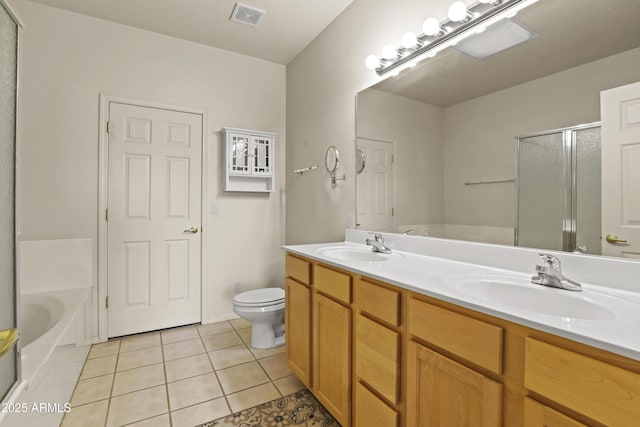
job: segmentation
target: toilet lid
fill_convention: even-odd
[[[285,294],[283,288],[273,288],[265,288],[253,290],[241,293],[235,296],[234,299],[235,303],[250,305],[270,304],[284,300]]]

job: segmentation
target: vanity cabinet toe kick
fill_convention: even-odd
[[[292,253],[287,253],[286,356],[290,368],[342,426],[364,426],[404,427],[461,425],[491,427],[495,426],[558,427],[594,426],[637,426],[640,419],[640,362],[561,337],[475,311]]]

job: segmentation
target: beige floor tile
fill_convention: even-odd
[[[254,356],[258,359],[260,359],[278,354],[284,354],[285,352],[285,346],[283,345],[281,346],[269,349],[255,349],[250,347],[250,350]]]
[[[240,329],[247,328],[251,327],[251,323],[243,318],[238,318],[240,319],[236,319],[230,320],[230,322],[235,329]]]
[[[94,359],[90,359],[86,361],[80,377],[80,379],[86,379],[109,374],[112,374],[115,370],[117,355],[111,355],[113,356],[108,356]]]
[[[114,397],[111,400],[107,421],[107,427],[114,426],[119,426],[157,416],[168,412],[168,405],[165,385],[156,387]]]
[[[163,362],[162,347],[158,346],[133,351],[120,354],[118,360],[117,371],[121,371],[159,363]]]
[[[285,356],[284,354],[277,354],[279,355],[272,356],[258,360],[263,368],[272,380],[278,379],[293,374],[288,367]]]
[[[217,374],[225,394],[228,394],[253,387],[268,382],[269,378],[265,373],[258,363],[254,361],[249,363],[243,364],[217,371]]]
[[[248,345],[250,345],[251,341],[251,334],[252,328],[245,328],[237,330],[237,331],[243,341]]]
[[[109,398],[111,394],[111,390],[114,376],[113,374],[97,377],[84,380],[78,381],[70,402],[74,407]]]
[[[109,399],[100,401],[72,408],[70,412],[65,415],[60,427],[103,427],[106,419],[109,402]]]
[[[120,346],[120,339],[115,339],[117,340],[112,340],[102,343],[92,345],[88,355],[86,359],[93,359],[95,358],[118,354]]]
[[[165,384],[165,379],[164,366],[161,362],[160,364],[152,365],[119,372],[116,373],[113,387],[112,396],[116,396],[160,385]]]
[[[178,359],[166,362],[165,363],[167,382],[171,382],[211,372],[213,371],[211,363],[207,354],[202,354]]]
[[[226,397],[233,413],[238,412],[243,410],[281,397],[280,393],[272,383],[267,383],[262,385],[229,395]]]
[[[235,331],[223,333],[201,337],[207,350],[208,351],[213,351],[233,346],[239,345],[243,343],[239,336]]]
[[[164,360],[168,361],[184,357],[186,357],[206,352],[199,337],[191,340],[177,342],[169,344],[163,346],[164,356]]]
[[[190,326],[187,326],[169,329],[161,332],[162,341],[163,345],[177,342],[182,341],[191,340],[199,337],[197,328],[194,324]]]
[[[171,412],[172,424],[173,427],[190,427],[223,417],[231,413],[227,404],[224,398],[220,398],[175,411]]]
[[[168,413],[155,417],[151,418],[131,424],[128,424],[127,427],[171,427],[170,416]]]
[[[168,390],[170,405],[172,410],[176,410],[188,406],[217,398],[223,396],[222,390],[214,373],[210,373],[173,382],[168,384]]]
[[[295,393],[306,388],[304,384],[299,381],[294,375],[292,375],[273,381],[274,384],[278,389],[283,396]]]
[[[156,332],[149,333],[139,334],[129,336],[121,339],[121,343],[120,352],[128,352],[161,345],[160,333]]]
[[[201,336],[205,336],[210,335],[233,331],[234,329],[231,324],[227,320],[222,322],[218,322],[209,324],[204,324],[198,327],[198,330]]]
[[[215,369],[218,370],[245,363],[255,360],[252,354],[245,345],[239,345],[218,350],[208,353]]]

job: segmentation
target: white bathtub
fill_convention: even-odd
[[[29,381],[37,377],[53,351],[59,344],[75,320],[90,292],[89,288],[76,289],[46,293],[24,294],[20,296],[21,314],[20,328],[21,332],[21,338],[22,380],[27,382],[27,388]]]

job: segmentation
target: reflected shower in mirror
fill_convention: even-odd
[[[581,192],[595,194],[593,188],[599,185],[599,150],[589,141],[566,147],[561,137],[554,147],[543,150],[545,156],[559,149],[559,159],[545,161],[541,154],[532,149],[533,181],[547,184],[530,190],[529,198],[542,200],[536,191],[563,194],[554,201],[541,201],[539,213],[518,209],[519,196],[525,197],[522,171],[520,196],[518,192],[518,138],[600,121],[600,92],[640,81],[640,28],[637,24],[640,8],[639,0],[618,0],[611,2],[596,0],[541,0],[513,17],[514,22],[536,34],[526,42],[483,59],[476,59],[453,48],[444,51],[395,77],[390,77],[357,94],[356,147],[364,152],[368,161],[362,173],[356,176],[357,222],[360,229],[403,233],[409,229],[420,235],[511,245],[599,253],[601,232],[593,224],[599,221],[599,200],[586,200]],[[527,235],[553,234],[552,243],[526,239]],[[564,163],[565,156],[582,157],[588,150],[590,157],[582,162]],[[524,213],[530,213],[525,234],[516,232],[519,224],[524,228]],[[551,231],[544,215],[557,210]],[[565,195],[569,184],[577,185],[571,196]],[[602,173],[620,173],[614,169]]]

